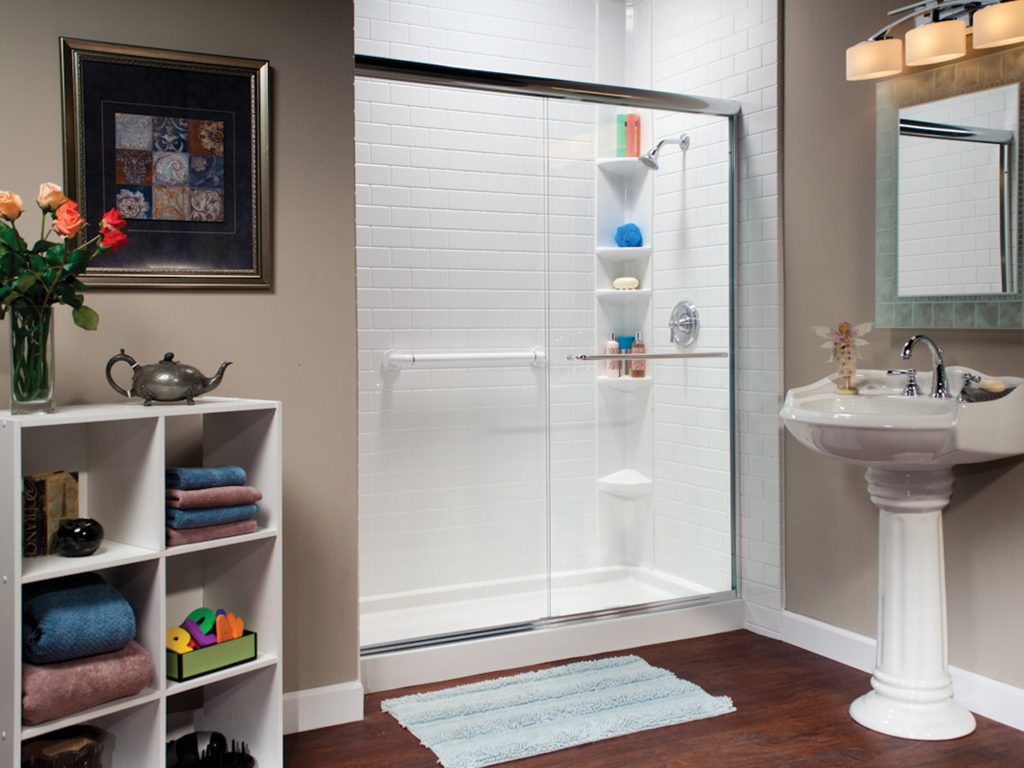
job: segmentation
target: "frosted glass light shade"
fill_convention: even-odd
[[[975,12],[973,22],[973,48],[978,49],[995,47],[1024,41],[1024,2],[1020,0],[1012,1],[988,6]]]
[[[850,81],[879,78],[899,74],[903,68],[903,42],[898,39],[882,39],[862,42],[846,49],[846,79]]]
[[[947,61],[964,56],[966,52],[966,25],[962,19],[953,19],[928,23],[910,30],[906,34],[906,62],[908,66],[919,66]]]

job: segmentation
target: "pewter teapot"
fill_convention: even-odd
[[[194,397],[210,392],[221,383],[224,370],[233,363],[226,361],[221,364],[215,376],[208,378],[192,366],[175,361],[171,352],[166,353],[161,361],[153,364],[141,365],[121,348],[119,355],[111,357],[106,366],[106,378],[111,387],[120,394],[128,398],[135,396],[144,398],[144,405],[149,406],[153,401],[166,402],[185,400],[188,405],[194,405]],[[126,390],[117,385],[111,375],[111,370],[117,362],[126,362],[131,366],[133,373],[130,390]]]

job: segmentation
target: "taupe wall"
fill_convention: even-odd
[[[14,189],[31,205],[41,181],[62,179],[58,36],[267,59],[272,63],[274,292],[94,292],[87,300],[101,314],[100,329],[90,334],[72,326],[67,308],[60,308],[57,332],[58,403],[114,401],[115,397],[102,378],[106,359],[123,346],[140,361],[156,361],[168,349],[205,371],[226,357],[235,361],[217,394],[282,400],[284,404],[285,542],[285,689],[296,690],[350,680],[358,677],[355,332],[352,3],[307,0],[283,5],[269,0],[221,3],[180,0],[169,13],[149,3],[129,4],[98,0],[46,5],[30,0],[4,0],[0,52],[0,189]],[[7,356],[4,352],[0,399],[7,401]],[[39,225],[36,210],[25,215],[27,233]]]
[[[844,71],[844,49],[881,28],[893,3],[888,0],[785,0],[784,89],[785,388],[807,383],[833,372],[810,326],[873,320],[874,200],[874,83],[846,83]],[[1024,576],[1024,462],[1014,460],[958,469],[952,504],[945,517],[950,663],[1014,685],[1024,685],[1024,617],[1020,597]],[[873,637],[876,618],[877,514],[868,499],[861,470],[822,458],[787,437],[785,447],[786,609]],[[947,362],[1007,375],[1024,375],[1024,333],[1016,331],[934,331],[929,332],[945,350]],[[873,330],[862,367],[895,367],[899,349],[912,330]]]

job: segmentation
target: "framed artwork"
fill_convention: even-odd
[[[128,243],[120,249],[95,258],[84,274],[84,282],[93,287],[196,288],[267,288],[271,286],[268,61],[189,53],[62,38],[65,193],[79,204],[86,221],[98,221],[104,212],[114,207],[127,222]]]

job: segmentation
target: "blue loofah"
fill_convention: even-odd
[[[136,637],[136,622],[133,608],[120,593],[96,574],[91,573],[24,587],[23,634],[25,660],[35,664],[46,664],[119,651]]]
[[[633,223],[628,223],[617,227],[614,238],[616,244],[620,247],[639,247],[643,245],[643,236],[638,226]]]

